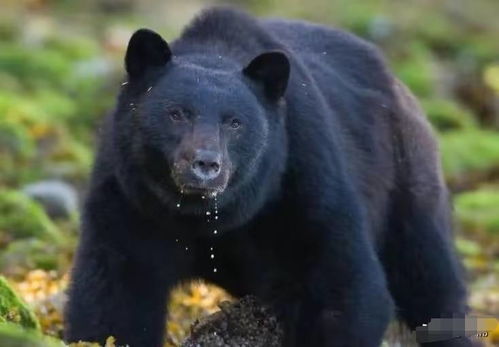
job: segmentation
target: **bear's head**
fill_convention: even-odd
[[[133,165],[147,188],[172,209],[182,200],[181,213],[204,213],[203,201],[216,195],[220,204],[229,203],[243,194],[251,194],[246,199],[255,199],[254,190],[264,189],[269,170],[280,171],[274,165],[279,166],[277,160],[283,153],[272,154],[268,151],[276,142],[285,143],[283,95],[289,78],[290,64],[285,54],[277,51],[264,52],[243,64],[220,55],[200,53],[174,55],[168,44],[155,32],[143,28],[134,34],[130,40],[125,59],[128,81],[120,98],[119,108],[115,122],[120,129],[120,143],[127,161]]]

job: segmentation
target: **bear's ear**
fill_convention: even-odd
[[[287,86],[290,72],[290,64],[288,58],[284,53],[277,51],[263,53],[251,61],[248,66],[243,69],[243,73],[250,78],[263,84],[266,95],[272,100],[276,100],[283,96]]]
[[[129,42],[125,58],[125,68],[131,80],[139,78],[149,69],[164,66],[171,58],[171,52],[168,45],[159,34],[148,29],[138,29],[132,36]]]

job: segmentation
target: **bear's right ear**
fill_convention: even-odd
[[[256,57],[243,69],[243,73],[252,79],[263,83],[266,95],[272,100],[277,100],[284,95],[288,82],[290,73],[290,64],[288,58],[283,52],[277,51],[271,51],[261,54]]]
[[[171,52],[167,43],[160,35],[153,31],[148,29],[138,29],[132,36],[129,42],[125,58],[125,67],[130,79],[133,80],[142,77],[147,70],[164,66],[171,58]]]

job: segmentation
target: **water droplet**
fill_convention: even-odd
[[[210,250],[213,251],[213,247],[210,247]]]
[[[206,198],[203,194],[202,197],[202,199],[205,199]]]
[[[146,92],[150,92],[152,88],[152,86],[150,86],[147,90]]]
[[[179,240],[178,239],[175,240],[178,244]]]
[[[215,216],[214,219],[217,220],[218,220],[218,216]]]
[[[180,208],[181,204],[179,203],[177,203],[176,207],[179,208]]]
[[[213,272],[216,273],[217,272],[217,268],[213,268]]]
[[[211,212],[210,211],[206,211],[206,215],[209,216],[211,215]]]
[[[126,81],[124,82],[120,85],[124,86],[128,84],[130,82]]]
[[[210,257],[212,259],[214,259],[214,254],[211,254]]]
[[[185,247],[185,249],[187,252],[189,248],[187,247]]]
[[[213,232],[213,234],[217,234],[219,232],[215,229]]]
[[[302,86],[305,87],[308,85],[306,83],[302,83]]]

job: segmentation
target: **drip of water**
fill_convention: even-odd
[[[214,219],[217,220],[218,218],[218,209],[217,194],[218,193],[214,192],[210,196],[214,198],[214,203],[213,210],[210,210],[206,211],[207,220],[208,224],[211,220],[210,219],[210,215],[211,217],[213,213],[214,215]],[[213,262],[215,257],[213,245],[210,248],[210,258]],[[218,234],[218,230],[214,229],[212,234],[217,235]],[[217,273],[218,269],[215,267],[213,267],[213,273]],[[205,196],[202,196],[203,199],[205,199]]]
[[[180,208],[181,207],[181,203],[183,195],[183,190],[181,190],[180,193],[179,199],[176,205],[177,208]]]
[[[214,199],[214,211],[215,215],[214,219],[217,220],[218,220],[218,206],[217,197],[215,194]]]

